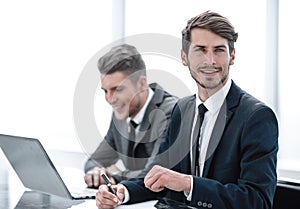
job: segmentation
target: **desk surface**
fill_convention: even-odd
[[[5,156],[0,149],[0,209],[24,209],[22,208],[30,209],[38,209],[42,208],[47,209],[53,208],[60,209],[65,209],[69,208],[76,209],[84,209],[88,208],[90,209],[97,208],[95,204],[95,200],[71,200],[65,199],[52,195],[44,194],[26,189],[21,182],[10,165]],[[48,154],[56,167],[66,167],[74,169],[78,169],[82,171],[84,163],[86,156],[81,153],[72,153],[66,152],[56,151]],[[120,209],[125,209],[136,208],[151,209],[155,208],[154,206],[157,201],[149,201],[147,202],[130,205],[122,205],[117,208]],[[72,181],[80,182],[83,183],[83,176],[73,176]],[[299,180],[299,173],[292,176],[289,172],[285,176],[291,178],[296,176]],[[288,184],[281,185],[279,181],[279,186],[286,188],[292,187]],[[300,190],[299,183],[295,189]],[[283,195],[279,194],[280,190],[278,189],[277,196]],[[277,199],[281,197],[275,197]],[[278,205],[278,203],[274,202]]]
[[[97,207],[94,200],[70,200],[61,198],[56,196],[44,194],[38,192],[32,191],[24,191],[24,192],[18,201],[14,203],[8,199],[4,198],[0,194],[0,208],[7,209],[42,209],[40,208],[47,209],[69,209],[67,208],[76,209],[97,209]],[[149,201],[141,203],[129,205],[121,205],[116,208],[121,209],[134,209],[138,208],[149,209],[155,209],[154,204],[158,201]]]
[[[20,180],[7,160],[5,156],[0,149],[0,209],[38,209],[42,208],[47,209],[53,208],[60,209],[65,209],[69,208],[76,209],[87,209],[85,208],[93,209],[93,208],[97,209],[96,204],[94,199],[90,200],[71,200],[62,198],[57,196],[45,194],[38,192],[29,190],[25,188]],[[64,167],[81,170],[83,174],[83,164],[86,158],[85,154],[79,153],[65,152],[57,151],[49,152],[49,156],[58,170],[62,167]],[[156,201],[150,201],[148,202],[130,205],[122,205],[118,207],[119,209],[134,208],[153,209]],[[83,183],[83,176],[73,175],[72,181],[75,181]]]

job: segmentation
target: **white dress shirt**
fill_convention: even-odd
[[[144,116],[149,103],[150,103],[151,100],[154,94],[153,90],[149,87],[148,88],[148,96],[146,101],[142,108],[134,118],[132,118],[128,117],[127,120],[126,118],[128,125],[131,119],[132,120],[137,124],[140,124],[142,121]],[[138,131],[140,126],[136,126],[138,127],[134,130]]]
[[[204,102],[201,101],[198,94],[196,94],[196,99],[195,114],[194,118],[193,127],[190,139],[191,140],[190,155],[191,162],[192,162],[193,152],[192,146],[193,134],[196,122],[198,115],[198,107],[202,102],[208,110],[206,112],[204,116],[204,119],[201,127],[199,145],[200,152],[199,156],[200,170],[200,178],[202,175],[205,162],[206,154],[212,132],[221,107],[229,91],[232,82],[230,78],[226,83],[221,89],[211,96]],[[184,194],[187,196],[187,200],[191,201],[191,196],[193,189],[193,178],[191,175],[191,189],[189,193],[190,194]]]

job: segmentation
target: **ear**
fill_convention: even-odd
[[[232,65],[234,64],[235,56],[235,50],[234,48],[231,54],[230,59],[230,60],[229,64]]]
[[[143,90],[148,88],[148,85],[146,76],[140,76],[139,80],[138,81],[138,85],[140,89],[144,89]]]
[[[181,54],[182,64],[185,66],[187,66],[187,62],[188,64],[187,60],[187,56],[185,52],[184,53],[183,49],[181,49]]]

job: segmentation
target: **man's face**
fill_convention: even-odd
[[[215,92],[219,90],[225,84],[228,79],[229,70],[229,66],[233,64],[235,56],[235,50],[229,55],[229,50],[228,41],[224,38],[213,33],[208,30],[204,29],[196,28],[191,29],[191,44],[187,56],[182,50],[182,57],[183,63],[189,67],[191,75],[197,83],[200,88],[203,88],[211,92]]]
[[[136,84],[133,84],[131,80],[125,75],[121,72],[116,72],[114,73],[105,75],[101,75],[101,87],[105,93],[105,98],[108,103],[112,106],[114,113],[117,119],[122,120],[120,119],[125,119],[129,116],[130,117],[134,117],[138,112],[141,108],[141,104],[140,93],[142,90],[139,80]]]

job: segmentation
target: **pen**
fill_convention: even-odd
[[[106,183],[106,184],[108,187],[111,193],[114,193],[112,194],[116,195],[116,193],[114,189],[113,190],[112,185],[109,179],[106,175],[107,174],[103,173],[101,175],[104,180]]]

